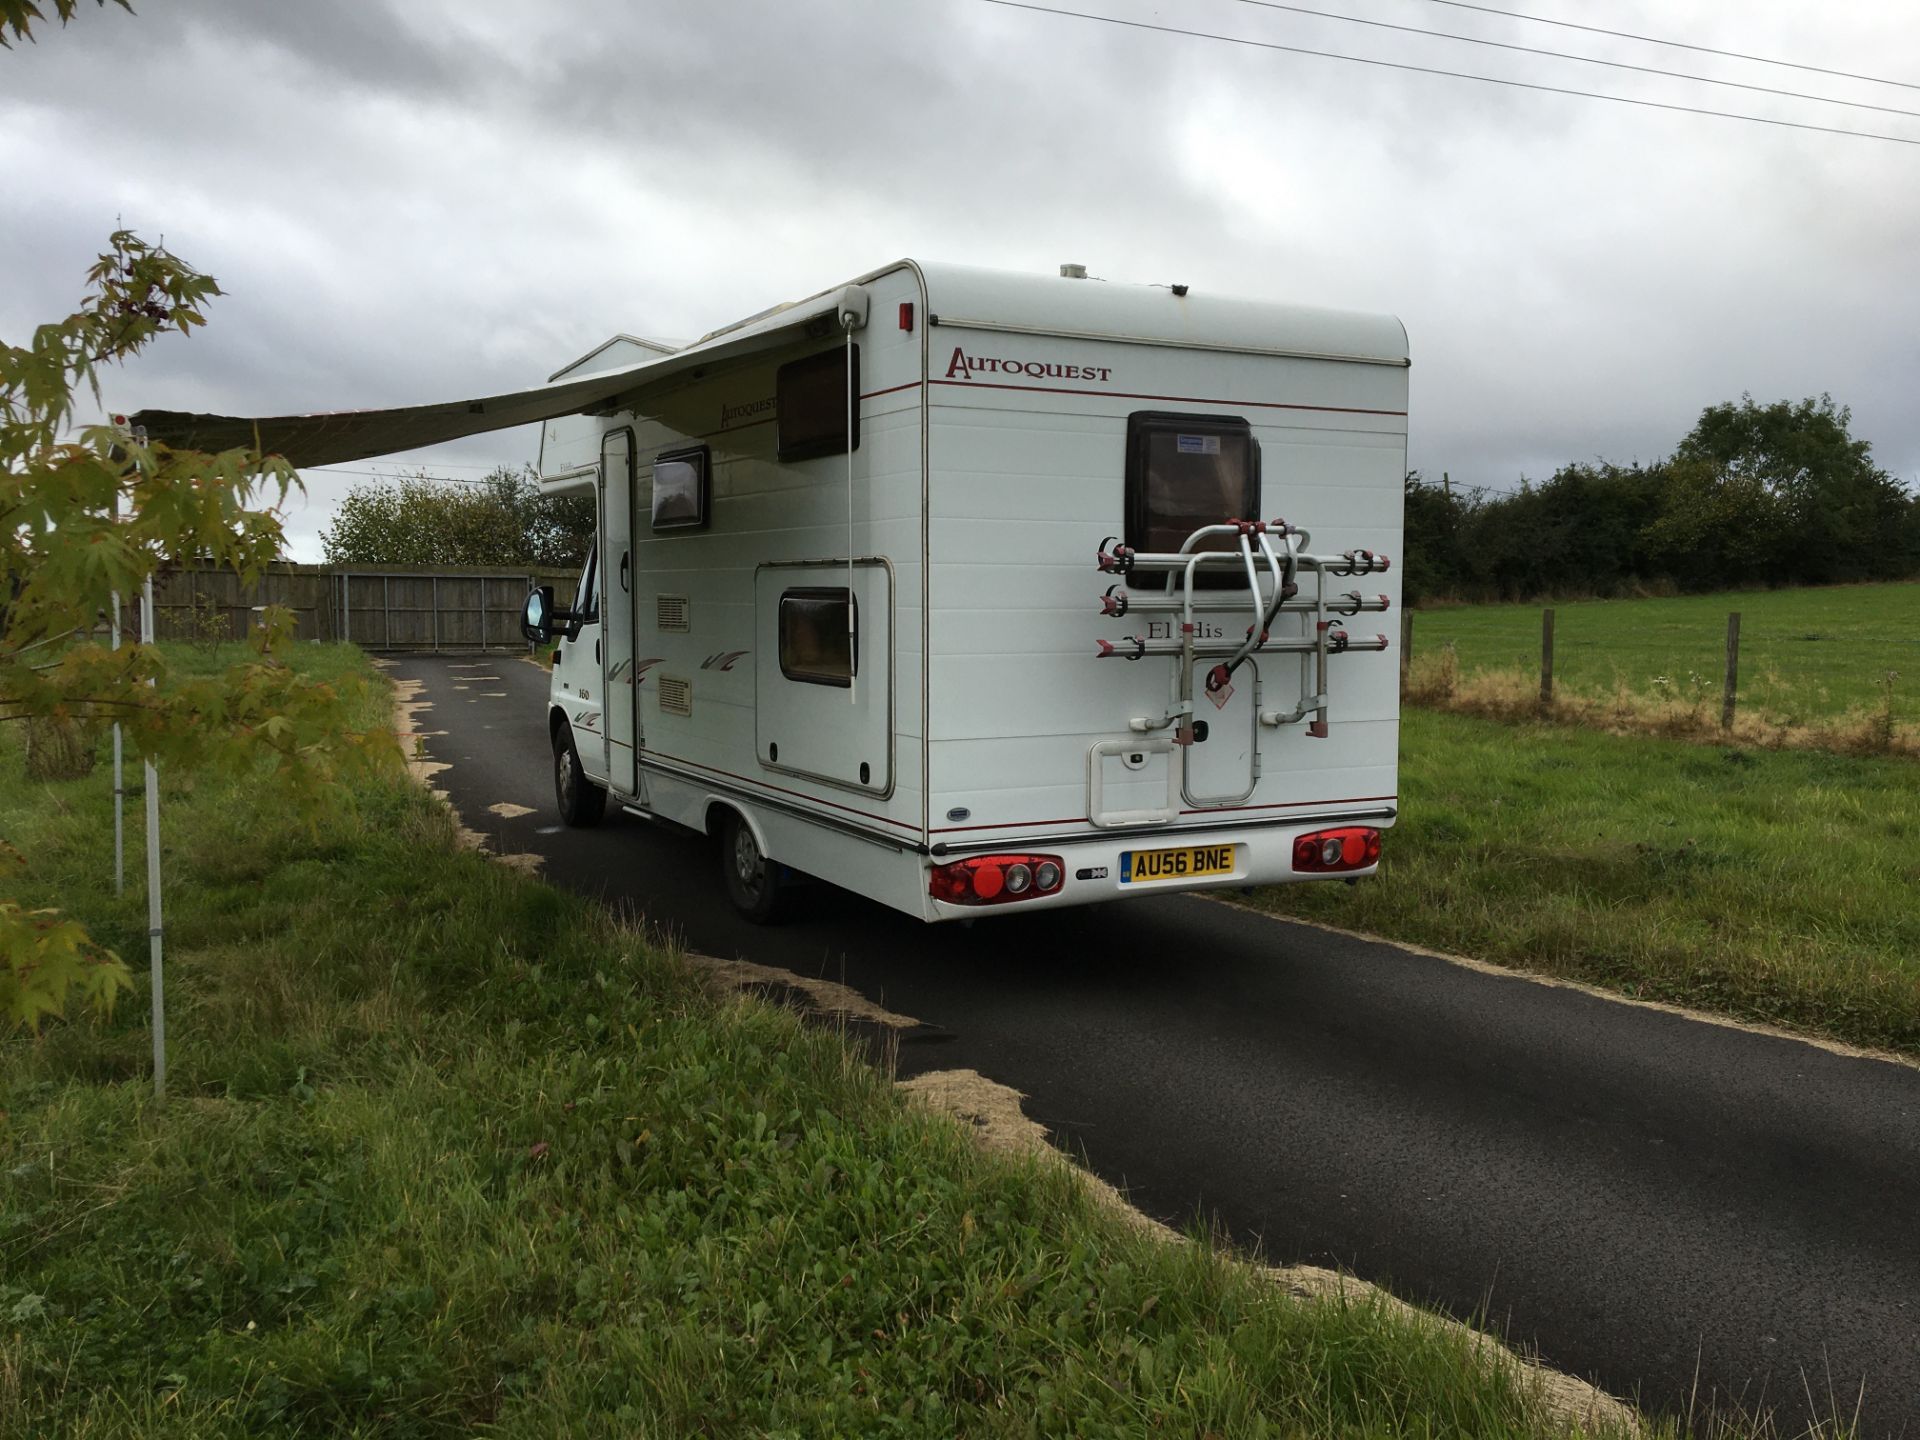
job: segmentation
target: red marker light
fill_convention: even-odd
[[[1370,827],[1342,827],[1303,834],[1295,839],[1293,849],[1293,867],[1296,871],[1326,873],[1365,869],[1378,864],[1381,853],[1381,831]]]
[[[1059,893],[1065,879],[1059,856],[1001,854],[981,856],[934,866],[929,873],[929,894],[936,900],[963,905],[996,905]]]
[[[904,332],[911,333],[914,327],[914,307],[913,302],[900,302],[898,311],[899,321],[899,329]]]

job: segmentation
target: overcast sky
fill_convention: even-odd
[[[688,338],[904,255],[1036,272],[1074,260],[1107,277],[1399,314],[1412,337],[1411,465],[1500,490],[1580,458],[1651,459],[1667,452],[1709,403],[1833,393],[1884,466],[1912,486],[1920,471],[1920,148],[1523,91],[956,0],[326,0],[137,0],[139,15],[93,9],[0,57],[0,335],[13,343],[74,306],[82,273],[118,219],[217,277],[226,290],[205,333],[166,341],[113,381],[108,404],[264,414],[415,403],[509,390],[539,380],[614,332]],[[1318,9],[1920,112],[1920,19],[1899,0],[1808,6],[1800,0],[1497,0],[1506,8],[1908,82],[1878,85],[1530,24],[1425,0],[1303,0]],[[1073,9],[1296,46],[1920,139],[1920,116],[1811,103],[1300,16],[1236,0],[1037,0]],[[416,456],[450,477],[534,458],[535,433],[513,430]],[[295,557],[314,560],[330,506],[360,474],[309,471],[310,503],[289,518]]]

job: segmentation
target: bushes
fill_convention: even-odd
[[[1811,585],[1908,578],[1920,573],[1920,500],[1872,463],[1868,442],[1850,437],[1850,412],[1826,397],[1759,406],[1750,398],[1708,408],[1671,458],[1643,467],[1604,463],[1567,465],[1545,483],[1506,496],[1458,495],[1411,472],[1407,478],[1407,599],[1517,600],[1549,595],[1611,595],[1670,589],[1693,591],[1746,586]]]

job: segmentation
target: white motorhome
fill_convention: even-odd
[[[1402,525],[1409,356],[1397,320],[1087,278],[1070,266],[1057,279],[903,261],[676,348],[620,335],[536,388],[446,404],[265,419],[144,411],[133,420],[155,439],[208,450],[257,445],[302,466],[338,463],[538,421],[542,486],[595,498],[599,536],[575,597],[530,597],[526,627],[552,657],[549,717],[559,807],[572,824],[592,824],[611,802],[715,837],[729,894],[749,916],[771,919],[796,874],[834,883],[931,922],[1168,892],[1367,875],[1397,811],[1398,667],[1386,651]]]
[[[551,646],[550,723],[559,807],[570,824],[592,824],[613,803],[715,837],[729,896],[750,917],[772,918],[796,874],[828,881],[929,921],[1106,901],[1133,895],[1370,874],[1397,808],[1398,674],[1380,616],[1396,604],[1408,385],[1406,336],[1396,320],[1074,277],[1027,276],[904,261],[675,349],[621,336],[551,377],[557,387],[618,375],[619,393],[543,425],[539,474],[547,492],[595,497],[599,542],[564,610],[548,592],[529,600],[528,634]]]

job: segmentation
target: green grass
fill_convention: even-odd
[[[1813,751],[1749,751],[1532,724],[1515,725],[1409,708],[1403,720],[1400,821],[1388,837],[1380,875],[1357,887],[1293,886],[1261,891],[1264,907],[1616,989],[1635,996],[1696,1006],[1870,1045],[1920,1051],[1920,773],[1913,760],[1855,758]]]
[[[0,1434],[81,1436],[450,1435],[1537,1435],[1556,1432],[1529,1385],[1486,1362],[1460,1332],[1398,1318],[1376,1303],[1296,1301],[1206,1246],[1157,1245],[1098,1209],[1058,1167],[988,1157],[956,1124],[915,1111],[839,1036],[760,1003],[720,997],[596,907],[456,849],[447,814],[406,781],[363,783],[310,826],[259,782],[164,777],[172,1099],[151,1101],[142,986],[104,1027],[71,1024],[0,1042]],[[112,897],[107,779],[28,785],[14,741],[0,737],[0,832],[31,858],[4,893],[68,908],[141,970],[146,950],[136,799],[129,894]],[[302,664],[339,673],[363,663],[348,650],[302,648]]]
[[[1557,683],[1587,692],[1608,692],[1622,686],[1634,692],[1704,697],[1716,714],[1723,685],[1727,613],[1742,614],[1740,665],[1742,705],[1758,706],[1789,724],[1882,706],[1887,671],[1897,672],[1895,703],[1904,720],[1920,719],[1920,582],[1734,593],[1670,598],[1594,601],[1555,604],[1555,666]],[[1451,642],[1464,675],[1490,670],[1540,671],[1541,605],[1489,605],[1420,609],[1414,617],[1414,654],[1426,657]]]

